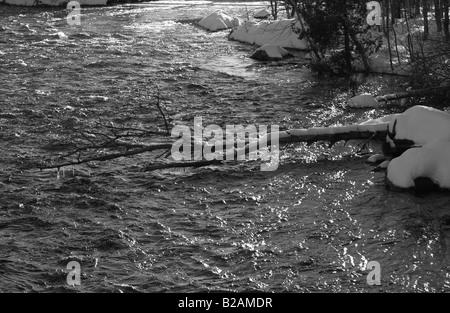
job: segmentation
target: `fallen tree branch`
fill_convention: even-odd
[[[342,126],[318,127],[307,129],[296,129],[284,131],[278,133],[278,142],[281,144],[300,142],[305,142],[309,144],[320,141],[335,143],[339,141],[360,140],[384,140],[388,133],[388,128],[389,122],[384,122],[382,123],[378,122],[371,124],[358,124]],[[267,140],[267,144],[270,144],[272,140],[270,136],[274,135],[269,133],[268,138],[260,138],[260,142]]]
[[[406,74],[393,72],[389,72],[373,70],[369,72],[368,71],[368,74],[377,75],[395,76],[398,77],[408,77],[412,76],[410,74]],[[353,71],[356,73],[367,73],[366,71]]]
[[[445,87],[440,87],[414,90],[403,92],[392,94],[385,95],[376,97],[375,99],[379,102],[385,102],[393,100],[398,100],[398,99],[421,96],[425,96],[434,93],[439,92],[443,92],[448,91],[449,87],[447,86]]]
[[[164,150],[171,149],[172,145],[171,142],[167,144],[161,144],[148,146],[140,149],[132,150],[127,151],[122,153],[109,154],[85,159],[69,162],[56,164],[55,165],[45,166],[40,167],[41,170],[46,169],[51,169],[58,168],[58,169],[62,167],[82,164],[94,161],[104,161],[111,160],[123,157],[126,157],[143,153],[156,150]]]
[[[333,128],[337,133],[323,133],[331,128],[323,128],[301,129],[281,132],[277,133],[279,145],[293,143],[305,142],[309,145],[315,142],[323,141],[330,142],[330,146],[340,141],[359,140],[385,140],[388,132],[387,127],[388,123],[376,127],[383,130],[370,131],[370,130],[357,131],[358,127],[343,126]],[[220,165],[224,164],[224,160],[229,160],[229,153],[228,156],[224,152],[223,160],[205,160],[194,162],[181,162],[157,164],[152,164],[144,168],[143,171],[151,171],[170,168],[191,167],[199,167],[213,165]],[[267,141],[263,144],[268,146],[272,144],[272,137],[276,134],[271,134],[266,137],[261,138],[258,143],[258,147],[262,146],[263,141]],[[248,142],[245,146],[245,155],[248,155],[250,151],[250,145]],[[234,151],[234,161],[239,152],[240,151],[236,149]],[[225,142],[223,146],[223,150],[226,151],[227,146]],[[348,130],[349,128],[354,130],[346,132],[339,132]],[[360,125],[356,125],[363,129],[365,128]]]
[[[170,132],[168,122],[164,113],[161,107],[161,101],[160,90],[158,85],[156,85],[157,93],[157,100],[156,105],[159,111],[163,118],[167,135],[170,135]],[[148,90],[146,90],[147,96],[149,98],[150,98]]]
[[[171,168],[177,168],[196,167],[200,167],[212,165],[222,165],[224,161],[216,160],[209,160],[211,161],[204,160],[206,161],[188,162],[177,162],[173,163],[155,164],[147,165],[142,171],[144,172],[157,170]]]
[[[251,149],[258,149],[272,145],[279,145],[303,142],[310,144],[321,141],[330,142],[330,147],[337,142],[341,141],[358,140],[385,140],[388,133],[388,122],[375,124],[360,124],[344,126],[321,127],[306,129],[297,129],[271,133],[261,137],[253,144],[247,141],[243,148],[238,149],[238,143],[232,137],[232,142],[224,140],[221,153],[222,160],[216,158],[212,160],[199,160],[196,162],[185,162],[167,163],[151,165],[146,167],[145,171],[175,167],[197,167],[215,164],[222,164],[224,160],[236,160],[236,156],[241,155],[247,156],[251,152]],[[167,150],[171,151],[173,147],[173,143],[163,143],[149,146],[120,153],[110,154],[69,162],[40,167],[40,169],[49,169],[58,168],[86,163],[93,161],[105,161],[140,154],[151,151],[158,150]],[[207,142],[195,142],[191,139],[190,146],[192,154],[199,149],[203,152]],[[210,147],[211,152],[215,152],[215,147]],[[232,151],[229,150],[234,147]]]
[[[280,138],[280,144],[301,142],[305,142],[310,145],[312,143],[321,141],[333,143],[333,144],[340,141],[359,140],[384,140],[387,134],[387,128],[386,131],[380,131],[374,132],[366,131],[360,132],[352,131],[347,133],[335,134],[326,134],[304,135],[292,135],[286,138]]]

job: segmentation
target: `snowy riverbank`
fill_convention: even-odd
[[[395,157],[385,156],[380,160],[387,160],[382,167],[387,170],[388,181],[396,187],[423,189],[423,178],[439,188],[450,189],[450,168],[448,160],[450,159],[450,113],[423,106],[415,106],[400,114],[389,115],[379,120],[371,120],[369,124],[353,125],[357,129],[342,127],[332,127],[328,128],[295,130],[280,133],[280,138],[308,134],[314,135],[316,131],[321,134],[340,132],[360,131],[359,128],[378,128],[374,132],[387,130],[386,143],[394,153]],[[299,39],[300,23],[294,19],[268,20],[257,21],[253,19],[242,23],[233,24],[234,18],[223,12],[216,12],[201,21],[202,27],[212,31],[232,29],[229,39],[260,46],[252,56],[257,54],[256,59],[264,60],[281,59],[289,53],[282,48],[290,48],[302,50],[309,49],[305,39]],[[370,61],[374,71],[403,74],[408,72],[407,60],[398,60],[391,65],[387,42],[380,51],[370,57]],[[356,107],[377,107],[381,104],[370,94],[364,94],[350,99],[349,106]],[[397,38],[401,53],[405,54],[404,41],[406,37],[404,26],[400,23],[396,26]]]

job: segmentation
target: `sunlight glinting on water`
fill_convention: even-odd
[[[90,130],[89,141],[95,138],[95,127],[114,125],[163,132],[164,124],[153,103],[153,86],[158,85],[169,124],[194,126],[194,117],[202,117],[205,125],[279,125],[281,129],[352,124],[363,118],[383,115],[382,111],[347,111],[342,105],[348,94],[337,80],[318,79],[311,74],[300,57],[285,63],[260,63],[248,58],[254,47],[227,40],[228,31],[209,33],[195,25],[195,21],[220,8],[241,17],[268,5],[263,2],[160,1],[148,3],[86,9],[80,28],[68,27],[62,10],[20,12],[20,8],[8,7],[0,13],[1,54],[0,116],[2,161],[0,187],[5,199],[1,206],[0,263],[15,260],[0,287],[20,291],[67,291],[63,270],[68,260],[80,260],[85,274],[80,292],[274,291],[278,292],[351,291],[441,291],[450,288],[447,253],[442,249],[449,235],[445,219],[448,201],[444,196],[432,197],[434,201],[386,189],[383,173],[373,172],[363,153],[376,151],[379,147],[370,147],[362,152],[359,143],[337,143],[332,147],[323,143],[287,145],[281,148],[279,168],[272,172],[260,172],[260,162],[247,161],[200,168],[170,169],[147,172],[141,170],[156,154],[148,154],[54,171],[25,171],[20,168],[26,160],[53,157],[62,151],[43,148],[49,144],[62,139],[81,129]],[[367,286],[365,266],[371,261],[379,261],[382,271],[382,286]],[[135,141],[146,144],[166,140],[166,137],[151,136]],[[381,83],[375,81],[367,90],[379,90]]]

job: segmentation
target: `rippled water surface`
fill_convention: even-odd
[[[242,18],[263,7],[264,3],[163,1],[143,4],[82,9],[82,26],[69,26],[66,22],[67,11],[59,9],[0,7],[0,291],[161,292],[233,291],[313,292],[448,291],[450,286],[450,219],[448,195],[438,194],[422,196],[387,189],[383,173],[373,172],[364,155],[357,154],[358,146],[338,144],[331,148],[324,144],[287,146],[281,153],[281,164],[276,172],[262,172],[254,161],[199,168],[173,169],[143,172],[142,168],[159,154],[150,153],[132,157],[65,168],[59,172],[26,168],[30,161],[47,161],[55,152],[44,147],[67,134],[70,125],[99,126],[124,124],[164,132],[164,124],[155,106],[148,105],[147,91],[153,95],[158,84],[163,107],[171,125],[193,125],[194,116],[203,116],[203,124],[279,125],[283,129],[353,123],[364,117],[381,115],[386,112],[346,111],[340,103],[348,96],[339,81],[318,79],[311,75],[298,53],[294,60],[268,64],[256,62],[247,57],[255,47],[227,40],[228,31],[209,33],[195,26],[195,22],[214,10],[223,9]],[[66,285],[66,266],[69,261],[79,261],[82,272],[81,286],[74,288]],[[381,286],[368,286],[366,265],[371,260],[381,264]],[[161,135],[139,139],[147,144],[168,139]],[[368,86],[377,92],[383,87]]]

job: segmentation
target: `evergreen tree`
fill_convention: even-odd
[[[352,72],[352,61],[357,57],[361,60],[366,71],[370,71],[370,66],[368,60],[368,54],[377,51],[381,45],[381,35],[373,35],[377,32],[371,32],[366,20],[367,14],[366,1],[356,0],[324,0],[320,1],[309,1],[298,6],[299,13],[304,19],[307,26],[306,34],[314,44],[322,58],[331,61],[331,65],[335,71],[350,73]]]

